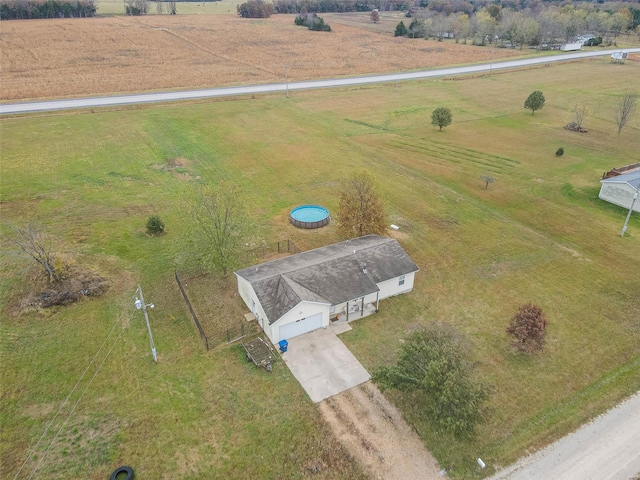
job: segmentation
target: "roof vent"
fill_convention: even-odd
[[[367,273],[367,269],[366,262],[363,266],[362,270],[364,274],[365,273],[366,274]]]
[[[356,250],[353,250],[353,253],[356,254]]]

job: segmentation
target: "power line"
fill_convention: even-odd
[[[33,448],[31,453],[27,457],[14,477],[14,480],[16,480],[24,467],[36,451],[40,443],[68,401],[71,396],[75,391],[93,363],[94,363],[97,357],[120,321],[123,316],[120,316],[98,350],[73,388],[62,403],[59,409],[54,416],[45,429],[43,433]]]
[[[48,447],[44,453],[41,457],[40,460],[29,477],[28,476],[28,480],[30,480],[40,467],[42,463],[64,427],[73,413],[89,387],[97,375],[106,360],[109,356],[114,347],[118,342],[121,336],[124,331],[124,326],[120,332],[118,336],[111,346],[109,350],[96,370],[93,376],[82,392],[80,396],[74,405],[72,409],[52,440]]]

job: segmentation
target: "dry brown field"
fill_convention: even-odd
[[[521,51],[474,46],[420,39],[394,38],[392,34],[397,18],[382,25],[389,25],[389,31],[371,30],[366,20],[354,21],[354,15],[349,16],[349,26],[331,20],[333,32],[313,32],[293,24],[293,15],[276,15],[268,19],[243,19],[233,15],[197,15],[179,16],[158,15],[145,17],[115,17],[19,21],[3,21],[1,25],[0,60],[0,100],[5,101],[205,88],[245,84],[284,82],[284,63],[289,64],[289,81],[402,71],[493,60],[521,55]]]

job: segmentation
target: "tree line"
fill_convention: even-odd
[[[74,0],[70,1],[56,0],[3,0],[0,4],[0,20],[7,20],[32,19],[93,17],[96,13],[96,4],[95,0]]]
[[[573,41],[581,34],[589,34],[603,38],[605,43],[609,45],[614,43],[619,35],[627,32],[640,34],[640,9],[623,4],[604,10],[592,3],[569,4],[561,6],[543,3],[532,3],[529,7],[519,10],[514,7],[508,7],[492,4],[478,8],[478,3],[472,4],[463,0],[433,0],[424,8],[408,10],[407,16],[413,18],[409,26],[398,24],[395,35],[413,38],[433,38],[439,40],[446,38],[454,38],[456,42],[469,40],[479,45],[511,46],[537,45],[547,47],[553,44]]]

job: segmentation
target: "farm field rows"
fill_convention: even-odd
[[[183,267],[190,223],[185,207],[198,183],[228,181],[240,186],[255,216],[255,234],[269,243],[289,238],[304,250],[339,240],[334,223],[316,231],[297,230],[287,222],[290,208],[305,203],[322,204],[335,213],[339,181],[364,168],[378,180],[390,222],[401,226],[397,237],[420,268],[413,293],[381,302],[379,314],[355,322],[342,339],[368,370],[393,362],[404,337],[425,322],[449,322],[471,337],[480,375],[492,385],[491,416],[472,441],[457,441],[432,430],[408,397],[391,392],[387,394],[453,478],[479,478],[558,437],[640,388],[640,217],[632,215],[627,237],[618,237],[626,211],[597,199],[601,172],[638,161],[640,128],[633,122],[618,137],[610,112],[619,95],[640,76],[639,62],[613,65],[603,58],[514,72],[384,85],[260,96],[253,98],[0,118],[2,141],[0,215],[5,223],[46,225],[73,258],[110,280],[106,295],[42,312],[20,303],[28,289],[24,269],[6,259],[0,265],[2,411],[0,417],[0,462],[11,479],[33,451],[18,478],[68,478],[73,475],[101,479],[121,463],[134,466],[138,478],[309,478],[360,479],[366,476],[322,420],[322,416],[281,361],[270,374],[247,363],[240,345],[205,351],[174,281],[173,271]],[[549,320],[548,345],[542,354],[526,358],[512,351],[504,328],[517,307],[529,300],[542,306]],[[187,286],[208,315],[234,315],[246,310],[233,290],[207,298],[206,284]],[[133,308],[133,291],[139,282],[156,308],[149,313],[160,361],[153,365],[142,314]],[[89,386],[86,379],[67,404],[63,403],[106,337],[114,348]],[[575,102],[592,106],[587,135],[563,130]],[[441,105],[453,109],[453,123],[442,131],[429,125],[431,111]],[[522,108],[525,97],[536,88],[544,91],[548,103],[534,115]],[[146,218],[158,213],[167,225],[166,234],[152,239],[143,232]],[[485,190],[481,175],[491,175],[497,180]],[[37,444],[48,422],[55,427]],[[489,465],[484,471],[474,461],[479,456]],[[560,159],[553,154],[561,145],[566,152]]]
[[[362,28],[337,24],[331,33],[313,32],[293,25],[293,15],[277,15],[267,19],[243,19],[235,15],[193,15],[179,16],[158,15],[145,17],[117,17],[20,21],[3,21],[2,61],[0,101],[146,92],[163,90],[205,88],[233,85],[282,82],[285,78],[285,63],[289,81],[400,71],[486,61],[523,55],[522,51],[485,48],[446,42],[394,38],[391,31],[385,35]]]

